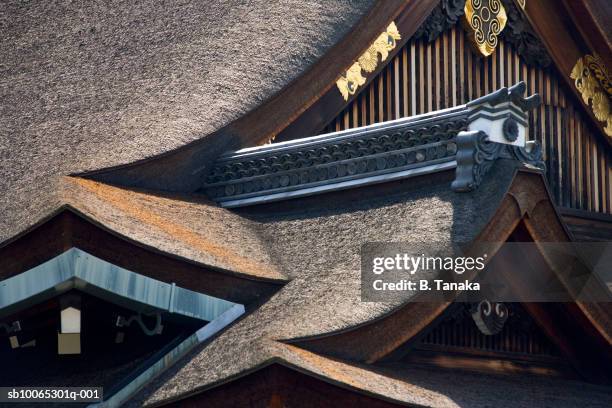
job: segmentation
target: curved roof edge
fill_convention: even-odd
[[[236,304],[232,302],[180,287],[174,283],[170,284],[130,271],[98,258],[76,247],[74,247],[31,269],[3,280],[0,286],[0,308],[3,314],[23,303],[50,291],[49,296],[54,296],[56,291],[63,291],[75,288],[88,292],[92,289],[96,294],[101,292],[112,297],[117,296],[140,305],[144,309],[151,308],[202,320],[211,321]]]
[[[286,279],[273,279],[245,274],[208,265],[171,253],[165,252],[118,233],[86,215],[70,205],[64,205],[25,231],[0,245],[0,257],[2,264],[0,271],[0,280],[12,277],[41,264],[41,260],[48,260],[75,247],[77,247],[106,261],[164,282],[175,282],[180,286],[199,292],[203,292],[235,302],[249,304],[259,299],[270,296],[286,283]],[[106,242],[102,247],[99,242]]]
[[[199,187],[200,182],[213,159],[227,151],[264,143],[286,128],[296,119],[323,96],[329,97],[330,92],[336,85],[337,76],[349,67],[357,57],[363,53],[367,47],[393,20],[401,18],[406,31],[405,37],[410,37],[435,6],[437,2],[432,0],[422,1],[411,1],[391,0],[384,2],[377,2],[350,32],[304,74],[289,84],[275,96],[232,123],[208,136],[161,155],[128,164],[75,175],[113,184],[173,191],[193,191]],[[333,93],[334,104],[344,104],[342,97],[337,91]]]
[[[391,21],[395,22],[401,37],[389,55],[394,54],[409,39],[437,5],[436,1],[394,2],[377,3],[350,32],[304,74],[293,81],[275,96],[225,127],[206,137],[164,154],[130,164],[78,174],[99,181],[129,186],[175,191],[195,191],[201,186],[213,160],[226,152],[260,144],[270,140],[280,133],[306,135],[314,134],[325,121],[341,111],[352,98],[345,100],[335,87],[339,73],[344,72]],[[524,12],[527,18],[543,40],[555,63],[572,89],[577,93],[570,75],[578,57],[591,51],[583,46],[586,40],[569,39],[565,33],[553,30],[543,22],[542,11],[546,6],[530,2]],[[573,21],[582,37],[589,34],[583,30],[587,15]],[[568,51],[561,55],[551,46],[559,40],[567,44]],[[564,13],[575,17],[570,8],[566,5],[553,12],[560,16]],[[380,64],[373,72],[365,78],[365,86],[386,64]],[[586,112],[601,130],[603,125],[596,121],[590,108],[586,106]],[[608,143],[612,143],[611,138],[605,138]]]
[[[293,344],[315,352],[324,352],[339,357],[371,362],[379,360],[406,342],[437,318],[446,308],[449,303],[409,302],[371,321],[337,331],[307,337],[287,339],[282,340],[288,344]],[[500,202],[497,210],[478,234],[473,242],[503,242],[509,237],[519,223],[527,217],[534,240],[539,241],[569,241],[571,236],[555,207],[541,171],[522,168],[517,168],[505,195]],[[599,334],[609,342],[612,340],[612,334],[609,323],[612,319],[612,309],[582,302],[575,302]],[[381,332],[389,333],[386,336],[377,336]],[[542,204],[547,208],[543,210]]]

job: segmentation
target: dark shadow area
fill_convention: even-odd
[[[136,371],[142,371],[144,365],[151,365],[150,358],[169,345],[176,345],[206,323],[199,320],[161,314],[163,328],[161,334],[146,335],[138,324],[132,323],[127,327],[116,327],[118,315],[128,318],[136,313],[87,294],[72,290],[69,294],[79,294],[81,301],[81,354],[58,354],[58,333],[60,329],[60,301],[57,297],[8,317],[2,319],[2,323],[20,322],[21,330],[9,335],[4,331],[0,331],[0,358],[3,368],[0,372],[0,386],[53,386],[58,387],[79,386],[104,387],[105,398],[115,391],[114,387]],[[155,327],[156,319],[152,316],[143,316],[143,322],[148,328]],[[8,336],[17,336],[21,348],[11,348]]]

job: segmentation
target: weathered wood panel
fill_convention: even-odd
[[[580,210],[564,209],[561,212],[564,221],[576,241],[588,242],[595,241],[612,241],[612,216],[605,214],[597,214]]]
[[[517,358],[531,356],[557,357],[561,354],[539,329],[533,320],[524,310],[519,303],[507,303],[510,312],[508,320],[501,331],[494,335],[486,335],[482,333],[472,319],[466,305],[456,304],[446,311],[447,317],[437,326],[430,330],[416,347],[425,350],[455,351],[484,356],[502,356]]]
[[[487,58],[480,58],[471,51],[465,32],[460,26],[455,26],[430,43],[423,39],[409,41],[378,75],[321,133],[337,131],[429,112],[462,104],[500,88],[523,80],[527,83],[529,95],[536,92],[543,96],[543,103],[530,117],[530,139],[541,141],[547,166],[547,178],[556,203],[560,206],[604,213],[612,213],[612,158],[605,141],[590,124],[587,116],[554,67],[544,68],[529,66],[521,59],[512,45],[501,40],[495,53]]]

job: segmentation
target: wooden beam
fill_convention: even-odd
[[[282,141],[315,134],[343,110],[357,95],[345,102],[335,86],[335,81],[342,70],[336,70],[335,74],[334,85],[326,87],[325,91],[320,93],[302,112],[301,116],[294,116],[291,123],[278,131],[277,140]],[[378,65],[375,71],[367,74],[365,84],[361,87],[366,88],[371,81],[382,71],[387,68],[387,62],[392,61],[394,56],[399,52],[425,20],[438,3],[434,1],[407,1],[397,8],[397,13],[383,25],[379,27],[379,35],[390,21],[394,20],[402,37],[384,62]],[[366,49],[369,43],[363,43],[364,49],[354,56],[353,61]],[[390,117],[383,120],[390,120]]]
[[[536,1],[527,1],[525,13],[530,23],[546,47],[561,76],[573,93],[578,104],[582,105],[595,127],[600,130],[598,135],[608,146],[612,147],[612,138],[606,136],[603,127],[606,122],[601,122],[596,119],[591,108],[585,104],[572,79],[570,78],[570,74],[578,59],[587,54],[591,54],[594,50],[590,48],[586,40],[580,35],[580,31],[571,16],[571,10],[567,10],[562,3],[555,0],[540,0]],[[582,2],[572,1],[572,4]]]

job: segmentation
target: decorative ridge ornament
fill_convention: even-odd
[[[586,105],[590,106],[596,119],[607,124],[603,128],[607,136],[612,137],[612,112],[610,99],[612,95],[612,82],[608,71],[600,57],[596,54],[592,55],[587,55],[578,59],[569,76],[575,81],[575,85]]]
[[[541,99],[539,95],[535,94],[525,99],[526,84],[522,81],[509,88],[504,87],[492,93],[479,98],[468,103],[470,124],[468,130],[478,130],[483,131],[487,134],[490,141],[505,144],[511,144],[517,146],[525,146],[528,122],[527,112],[541,104]]]
[[[550,65],[551,59],[546,49],[535,33],[526,17],[525,5],[526,1],[512,0],[501,0],[501,4],[505,11],[507,19],[505,27],[499,36],[513,46],[521,58],[530,66],[546,67]],[[432,42],[444,32],[454,26],[457,21],[461,20],[464,29],[469,36],[474,31],[465,18],[465,0],[441,0],[425,21],[414,34],[413,39],[423,39],[428,42]],[[472,45],[473,51],[481,55],[480,50]]]
[[[402,38],[395,23],[391,22],[388,26],[385,31],[381,33],[365,52],[351,66],[336,82],[337,86],[345,101],[348,101],[349,97],[355,94],[359,86],[365,85],[366,79],[362,74],[362,70],[367,73],[374,72],[379,63],[378,55],[380,54],[380,60],[381,62],[387,59],[389,52],[395,48],[398,40]]]
[[[466,107],[459,107],[434,117],[428,114],[369,126],[288,143],[237,152],[218,159],[213,166],[204,186],[207,195],[225,207],[235,207],[273,201],[372,184],[455,168],[455,136],[461,131],[467,129]]]
[[[502,158],[542,168],[542,152],[536,142],[526,141],[529,110],[541,103],[538,94],[525,98],[526,84],[520,82],[512,87],[504,88],[460,106],[357,128],[274,144],[254,147],[228,152],[217,158],[198,191],[203,192],[223,207],[232,208],[271,202],[382,183],[456,169],[456,176],[451,188],[455,191],[470,191],[476,189],[496,160]]]
[[[505,27],[507,20],[506,12],[500,0],[467,0],[464,9],[465,14],[464,19],[464,23],[472,30],[468,30],[472,44],[483,56],[487,56],[493,53],[498,43],[498,36]]]
[[[469,111],[468,116],[468,131],[459,132],[456,139],[457,149],[456,161],[457,159],[456,176],[451,186],[455,192],[467,192],[475,190],[481,183],[484,177],[498,158],[511,159],[544,170],[541,146],[535,141],[527,141],[526,136],[528,132],[528,112],[541,104],[541,99],[538,93],[525,98],[526,84],[522,81],[509,88],[505,87],[470,102],[466,105]]]
[[[526,84],[523,80],[509,88],[503,87],[489,94],[480,97],[467,103],[467,107],[475,107],[487,103],[493,107],[505,102],[512,102],[524,112],[529,111],[539,106],[542,102],[542,100],[539,94],[534,94],[528,97],[524,97],[526,90]]]

